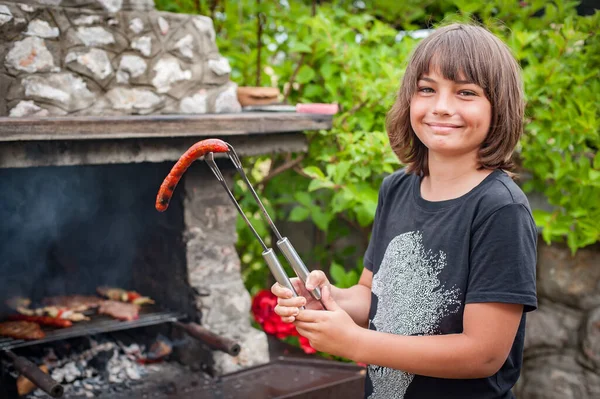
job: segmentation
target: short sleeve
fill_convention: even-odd
[[[465,303],[493,302],[523,304],[526,312],[537,309],[536,284],[536,266],[537,230],[528,209],[523,204],[513,203],[504,206],[493,213],[473,231],[470,252],[470,268]]]
[[[372,231],[368,246],[363,259],[364,266],[368,271],[373,271],[373,258],[377,241],[378,231],[380,227],[381,214],[383,211],[384,186],[385,186],[386,181],[385,178],[379,190],[378,199],[378,203],[376,211],[372,228]]]

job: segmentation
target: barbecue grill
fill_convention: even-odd
[[[78,322],[67,328],[59,328],[43,327],[45,338],[34,340],[23,340],[4,337],[0,337],[0,353],[10,360],[15,368],[41,389],[53,397],[58,398],[62,396],[64,392],[63,387],[48,375],[44,373],[34,364],[24,357],[15,355],[11,350],[24,347],[43,344],[72,338],[149,326],[166,323],[170,323],[186,332],[188,335],[201,341],[213,350],[222,351],[232,356],[237,356],[241,349],[239,344],[232,340],[218,335],[195,323],[186,321],[188,316],[183,313],[162,310],[154,306],[145,306],[140,309],[139,318],[129,321],[116,320],[106,315],[92,314],[89,321]]]

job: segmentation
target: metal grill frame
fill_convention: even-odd
[[[130,321],[125,321],[117,320],[106,315],[92,314],[89,321],[74,322],[72,327],[62,328],[54,328],[42,327],[46,335],[44,338],[35,340],[24,340],[5,337],[0,337],[0,350],[7,350],[48,343],[56,341],[84,336],[148,326],[174,322],[186,319],[187,315],[183,313],[152,309],[147,309],[141,308],[138,319]]]

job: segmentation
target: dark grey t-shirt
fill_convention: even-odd
[[[452,200],[433,202],[423,199],[420,194],[420,177],[405,173],[404,168],[385,178],[381,187],[371,240],[364,259],[365,267],[373,272],[369,329],[404,335],[428,335],[462,333],[464,305],[470,303],[493,302],[523,304],[525,310],[509,356],[499,372],[489,378],[473,379],[448,379],[420,376],[393,369],[371,365],[368,369],[365,394],[366,398],[459,398],[496,399],[513,398],[511,389],[520,375],[525,327],[525,313],[537,307],[535,277],[537,232],[527,199],[520,189],[504,171],[495,170],[467,194]]]

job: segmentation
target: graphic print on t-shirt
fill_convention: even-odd
[[[377,298],[377,309],[374,317],[370,322],[370,328],[378,331],[403,335],[432,335],[437,333],[439,324],[444,317],[459,310],[460,306],[460,293],[458,288],[441,286],[437,275],[446,267],[447,261],[445,252],[441,251],[437,253],[425,249],[421,232],[406,232],[395,237],[388,245],[378,271],[373,275],[372,292]],[[369,398],[403,398],[415,375],[381,366],[369,366],[368,374],[373,386],[373,390]]]

